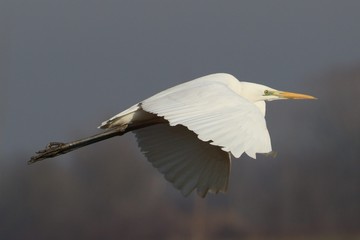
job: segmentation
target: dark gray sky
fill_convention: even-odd
[[[80,136],[94,133],[98,124],[112,115],[149,96],[172,85],[214,72],[228,72],[244,80],[267,84],[275,88],[309,93],[321,97],[321,89],[329,86],[317,86],[317,79],[335,69],[360,64],[359,1],[160,1],[15,1],[3,2],[2,13],[1,70],[1,116],[2,134],[1,155],[8,156],[19,151],[29,154],[51,140],[67,140],[77,132]],[[306,111],[313,111],[317,103],[302,102],[298,103],[280,103],[274,111],[286,112],[288,108],[300,108]],[[293,124],[292,120],[269,115],[269,121],[280,122],[279,126]],[[271,132],[282,131],[277,127],[272,127]],[[314,121],[305,117],[300,121]]]

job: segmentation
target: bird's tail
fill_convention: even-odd
[[[101,133],[85,138],[67,143],[56,142],[52,142],[47,145],[45,149],[36,152],[36,154],[28,161],[28,165],[45,159],[50,158],[67,153],[74,150],[94,143],[110,138],[117,136],[122,135],[131,130],[127,125],[122,125],[124,126],[120,126],[108,129]]]

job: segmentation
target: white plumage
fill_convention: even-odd
[[[245,152],[249,157],[256,158],[256,153],[268,153],[272,151],[270,138],[265,119],[265,100],[272,100],[289,98],[298,99],[314,99],[311,96],[278,91],[269,87],[253,83],[241,82],[231,75],[223,73],[218,73],[199,78],[173,87],[159,93],[141,102],[118,114],[101,124],[100,128],[111,128],[124,125],[135,128],[135,134],[140,148],[148,159],[165,177],[169,181],[185,195],[190,194],[195,188],[201,196],[205,196],[208,191],[213,192],[226,191],[228,182],[230,167],[230,153],[238,158]]]
[[[221,74],[217,74],[206,77],[172,88],[172,91],[165,91],[143,101],[140,105],[143,110],[153,113],[168,120],[171,126],[182,125],[186,127],[197,134],[199,139],[206,141],[212,141],[211,144],[221,147],[223,151],[230,152],[238,159],[245,151],[251,158],[256,158],[256,153],[266,153],[271,151],[270,137],[267,129],[265,120],[263,115],[258,107],[245,98],[236,93],[230,86],[240,82],[230,75]],[[218,81],[220,76],[223,81]]]

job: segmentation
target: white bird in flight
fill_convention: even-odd
[[[106,130],[102,133],[83,139],[67,143],[52,142],[43,150],[39,151],[30,159],[29,164],[48,158],[63,154],[84,146],[116,136],[122,135],[130,131],[134,132],[141,150],[154,167],[164,174],[165,178],[169,181],[186,196],[196,189],[200,196],[205,197],[208,192],[226,192],[230,173],[231,155],[238,159],[243,153],[255,159],[257,153],[267,154],[272,152],[271,141],[265,119],[265,101],[285,99],[315,99],[313,96],[289,92],[279,91],[263,85],[240,81],[230,74],[219,73],[209,75],[172,87],[138,103],[102,123],[99,128]]]

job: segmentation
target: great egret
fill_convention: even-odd
[[[135,133],[139,147],[154,167],[164,174],[166,179],[170,182],[186,196],[196,189],[199,195],[203,197],[209,192],[225,192],[227,189],[230,170],[231,154],[238,159],[244,152],[249,156],[255,159],[257,153],[268,153],[272,151],[271,142],[265,119],[265,101],[285,99],[316,99],[312,96],[295,93],[279,91],[263,85],[238,81],[232,74],[218,73],[199,78],[176,86],[163,91],[135,105],[105,121],[98,127],[106,131],[91,137],[68,143],[50,143],[44,150],[38,151],[36,155],[31,158],[30,163],[59,155],[87,145],[131,131]]]

